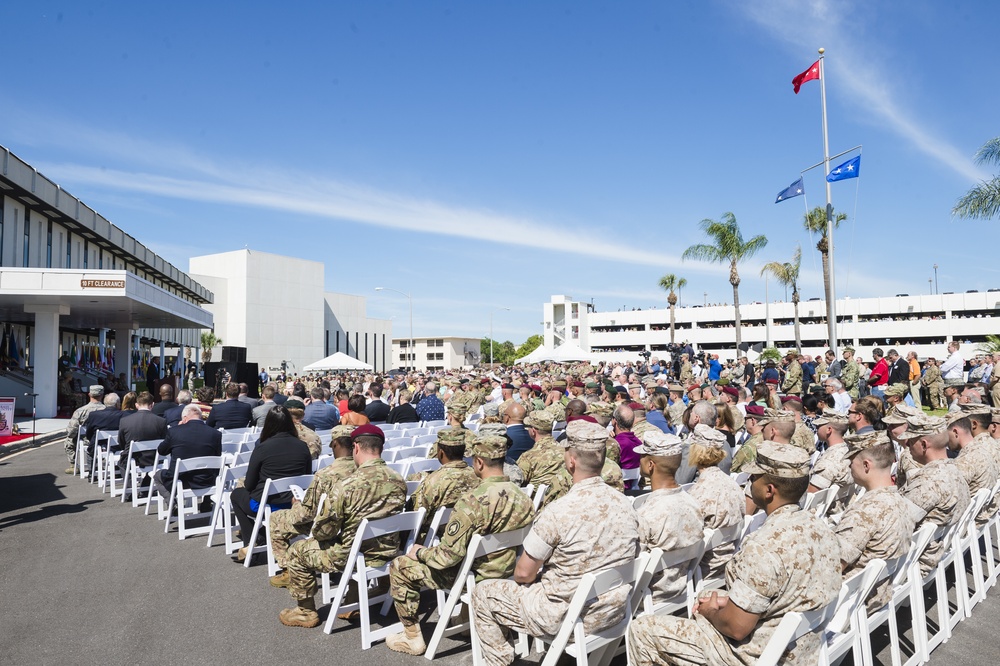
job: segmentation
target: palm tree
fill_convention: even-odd
[[[667,298],[670,310],[670,341],[672,345],[675,341],[675,309],[678,299],[675,289],[679,290],[688,284],[686,278],[679,278],[674,274],[666,274],[659,280],[659,286],[669,293]]]
[[[202,352],[201,350],[202,363],[207,363],[211,361],[212,355],[212,351],[214,347],[223,344],[223,340],[215,335],[214,331],[203,331],[200,337]]]
[[[741,280],[737,269],[738,263],[753,256],[767,245],[767,237],[758,235],[745,242],[734,214],[727,211],[720,221],[705,219],[700,223],[702,230],[713,240],[715,244],[695,244],[683,252],[682,259],[693,259],[718,263],[729,263],[730,269],[729,280],[733,288],[734,300],[737,358],[743,353],[740,347],[742,340],[738,288]]]
[[[962,218],[971,218],[988,219],[996,216],[1000,211],[1000,174],[988,181],[984,181],[971,189],[960,199],[952,210],[952,214]],[[1000,167],[1000,137],[996,137],[984,144],[977,153],[975,159],[977,164],[983,164],[994,163]]]
[[[801,257],[801,247],[797,246],[791,261],[783,263],[773,261],[764,265],[761,271],[762,276],[766,273],[770,273],[779,284],[792,289],[792,300],[794,307],[794,324],[795,330],[796,352],[800,354],[802,349],[800,331],[799,312],[798,308],[800,297],[797,285],[800,273]]]
[[[820,233],[820,239],[815,247],[821,254],[824,285],[824,297],[827,303],[831,303],[832,297],[830,278],[829,245],[826,211],[825,207],[816,207],[804,215],[804,228],[812,234]],[[847,215],[843,213],[837,213],[831,208],[833,227],[837,228],[841,222],[847,219]]]

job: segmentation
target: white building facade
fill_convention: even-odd
[[[215,302],[208,306],[215,316],[215,332],[225,346],[246,347],[248,362],[271,368],[285,366],[297,375],[303,367],[339,351],[370,364],[378,371],[388,370],[391,357],[391,321],[367,317],[365,297],[328,292],[324,288],[324,265],[318,262],[283,256],[251,249],[190,258],[190,272],[215,292]],[[221,346],[213,350],[213,361],[221,358]]]
[[[839,299],[836,305],[837,319],[836,330],[839,346],[852,345],[863,359],[871,360],[871,349],[895,347],[902,355],[914,350],[921,360],[931,357],[942,358],[947,343],[953,340],[963,343],[967,358],[973,356],[975,347],[986,340],[986,336],[1000,334],[1000,289],[985,292],[853,299]],[[593,354],[596,360],[617,361],[637,360],[639,351],[664,352],[671,340],[669,307],[611,312],[593,312],[587,302],[574,301],[569,296],[556,295],[542,307],[545,345],[551,349],[570,341]],[[675,342],[689,341],[699,350],[720,354],[720,358],[735,358],[734,309],[732,305],[679,307],[675,309]],[[794,306],[791,302],[741,304],[742,341],[751,345],[774,346],[783,351],[795,347]],[[799,303],[800,333],[803,353],[814,355],[828,349],[825,301],[816,299]]]
[[[410,338],[398,338],[392,340],[392,350],[393,368],[412,368],[421,372],[469,368],[479,363],[481,359],[481,338],[446,337],[414,338],[412,348]]]

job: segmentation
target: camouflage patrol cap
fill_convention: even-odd
[[[741,471],[751,474],[765,474],[771,476],[786,478],[799,478],[808,477],[810,472],[810,455],[803,449],[790,444],[783,444],[770,441],[763,441],[757,445],[757,455],[755,460],[746,464]]]
[[[883,423],[891,425],[897,425],[911,422],[913,419],[924,416],[922,410],[905,404],[898,404],[882,418]]]
[[[99,384],[89,386],[88,392],[90,396],[99,397],[104,395],[105,391],[104,387]]]
[[[758,424],[762,426],[768,423],[788,422],[790,423],[795,421],[794,412],[787,410],[777,410],[770,408],[766,408],[764,417],[758,421]]]
[[[555,380],[551,382],[552,389],[562,389],[562,390],[566,389],[567,385],[566,381],[562,380]]]
[[[908,426],[907,430],[896,437],[900,440],[908,440],[940,434],[946,430],[949,423],[947,419],[940,417],[931,417],[921,414],[907,420]]]
[[[487,403],[483,405],[483,412],[484,416],[494,417],[499,415],[499,411],[500,403],[493,402],[491,403]]]
[[[349,437],[356,427],[352,425],[336,425],[331,431],[331,439],[336,439],[345,437]]]
[[[991,423],[1000,423],[1000,408],[991,408]]]
[[[559,443],[566,448],[572,448],[584,451],[598,451],[605,448],[609,435],[607,429],[597,424],[581,419],[568,423],[566,429],[566,439]]]
[[[685,391],[684,387],[675,382],[668,384],[668,390],[672,392],[680,393],[684,393]]]
[[[553,424],[556,420],[554,414],[547,409],[533,411],[524,418],[524,425],[544,432],[551,432]]]
[[[452,400],[447,406],[448,413],[454,416],[460,417],[464,417],[468,410],[468,405],[464,402],[456,401]]]
[[[885,431],[871,431],[860,435],[856,434],[845,436],[844,440],[848,445],[847,458],[851,458],[863,451],[884,444],[891,443]]]
[[[902,383],[894,383],[885,390],[884,395],[902,397],[909,393],[909,387]]]
[[[825,408],[820,416],[814,417],[812,422],[816,426],[823,426],[831,423],[844,425],[848,424],[848,416],[832,409]]]
[[[505,437],[506,435],[506,427],[500,423],[489,423],[487,424],[481,424],[477,432],[477,435],[487,435]]]
[[[443,446],[453,446],[464,445],[466,442],[466,437],[465,430],[461,428],[448,427],[440,429],[437,433],[437,439],[436,443]]]
[[[467,452],[471,457],[478,457],[489,460],[495,460],[505,458],[507,450],[507,441],[504,437],[492,435],[478,435]]]
[[[698,423],[688,438],[688,442],[691,446],[696,444],[710,448],[722,449],[727,443],[727,439],[723,433],[705,424]]]
[[[596,401],[591,403],[587,406],[586,413],[609,417],[612,416],[614,410],[614,406],[608,403]]]
[[[844,352],[849,352],[853,354],[855,353],[855,349],[851,346],[846,346],[841,350]]]
[[[642,444],[634,448],[634,453],[641,455],[647,455],[664,457],[677,455],[681,455],[683,450],[683,443],[681,439],[675,435],[664,433],[658,430],[651,430],[644,433],[642,437]]]
[[[965,416],[975,414],[986,414],[991,412],[991,408],[987,405],[981,404],[961,404],[960,407],[962,415]]]
[[[642,380],[642,385],[646,387],[656,386],[656,380],[653,376],[648,376]]]

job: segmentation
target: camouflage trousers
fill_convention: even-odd
[[[288,548],[285,567],[289,575],[289,592],[293,599],[300,600],[308,599],[315,596],[317,589],[316,575],[320,573],[331,573],[343,571],[346,565],[346,554],[339,544],[325,547],[313,538],[308,538],[294,543]]]
[[[395,558],[390,565],[389,571],[390,593],[394,601],[397,614],[404,625],[409,626],[416,624],[419,610],[420,594],[421,589],[448,590],[454,584],[456,569],[436,570],[405,555]]]
[[[67,459],[70,464],[74,464],[76,456],[76,442],[67,438],[64,445],[64,449]]]
[[[290,509],[271,512],[269,526],[272,545],[272,552],[279,567],[285,568],[291,540],[299,535],[306,536],[310,533],[314,519],[301,503],[296,502]]]
[[[627,637],[628,663],[632,666],[657,666],[664,664],[675,666],[727,666],[740,663],[724,638],[704,619],[688,619],[671,616],[654,616],[646,615],[634,619],[628,628]]]

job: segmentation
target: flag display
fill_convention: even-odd
[[[794,93],[798,95],[801,85],[805,82],[812,80],[816,80],[820,79],[819,61],[817,61],[806,70],[792,79]]]
[[[851,178],[855,178],[859,176],[861,155],[839,165],[830,171],[826,178],[829,183]]]
[[[797,181],[793,182],[789,187],[780,192],[777,196],[775,203],[778,203],[790,198],[804,195],[804,190],[803,179],[800,177]]]

